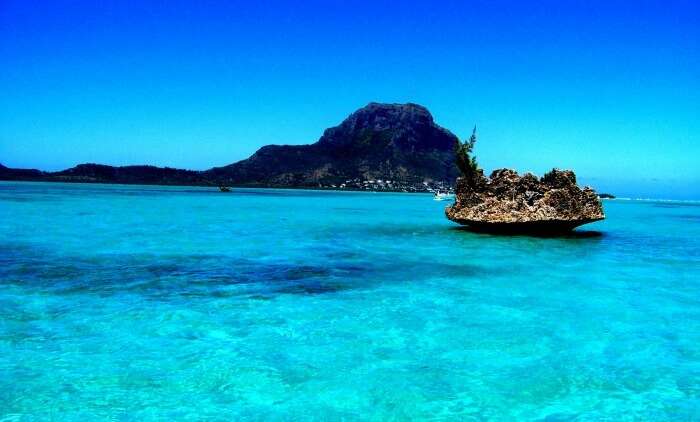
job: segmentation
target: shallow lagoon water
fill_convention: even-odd
[[[471,233],[457,228],[443,217],[444,205],[427,195],[242,189],[226,194],[208,188],[24,183],[0,182],[0,413],[6,420],[152,420],[156,419],[349,420],[687,420],[700,420],[700,203],[641,201],[605,201],[606,221],[581,227],[574,235],[560,238],[505,237]]]

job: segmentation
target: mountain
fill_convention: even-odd
[[[338,126],[327,129],[316,143],[305,145],[270,145],[262,147],[249,158],[226,166],[203,171],[196,171],[148,166],[131,166],[117,167],[95,164],[83,164],[58,172],[45,172],[29,169],[11,169],[0,165],[0,180],[27,180],[140,184],[197,185],[221,184],[243,186],[294,187],[310,187],[340,185],[352,179],[355,186],[369,180],[391,180],[398,186],[418,185],[424,182],[453,183],[458,172],[454,162],[454,150],[458,141],[455,135],[435,123],[431,114],[425,107],[415,104],[389,104],[371,103],[353,113]]]
[[[232,184],[258,184],[274,186],[310,186],[338,184],[350,179],[371,180],[376,179],[418,183],[425,181],[440,181],[451,184],[455,179],[458,171],[454,163],[454,150],[458,140],[451,132],[437,125],[426,108],[416,104],[387,104],[371,103],[352,114],[338,126],[327,129],[316,143],[309,145],[271,145],[261,148],[248,159],[223,167],[212,169],[206,172],[211,178]]]

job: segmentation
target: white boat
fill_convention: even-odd
[[[436,191],[433,199],[437,201],[452,200],[454,200],[455,197],[454,193],[445,192],[445,193],[437,191]]]

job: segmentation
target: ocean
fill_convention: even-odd
[[[1,182],[0,187],[0,420],[478,420],[616,421],[627,420],[700,420],[700,202],[605,200],[606,221],[584,226],[566,237],[499,236],[466,232],[443,217],[447,202],[435,202],[430,195],[259,189],[238,189],[226,194],[213,188]]]

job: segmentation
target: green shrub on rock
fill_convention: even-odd
[[[476,159],[476,157],[471,155],[476,141],[476,125],[473,130],[472,134],[468,140],[463,142],[459,141],[456,150],[456,163],[463,177],[471,184],[473,184],[480,173]]]

